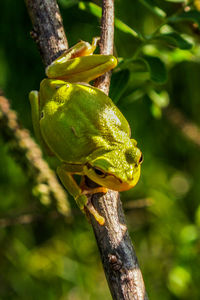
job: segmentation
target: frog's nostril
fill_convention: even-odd
[[[126,172],[126,174],[128,181],[132,181],[133,179],[133,172],[134,171],[130,170]]]

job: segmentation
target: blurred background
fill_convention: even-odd
[[[189,1],[115,0],[116,27],[115,32],[115,53],[119,58],[119,66],[113,74],[110,95],[130,123],[132,133],[144,155],[141,179],[134,189],[120,194],[126,214],[129,231],[134,243],[150,299],[200,299],[199,283],[200,279],[200,242],[199,238],[200,220],[200,95],[200,11],[200,1]],[[40,202],[33,192],[31,182],[12,153],[10,145],[0,134],[0,299],[53,299],[68,300],[111,299],[103,271],[98,251],[91,227],[72,199],[69,198],[73,217],[68,220],[58,214],[53,214],[55,208]],[[33,134],[28,94],[30,90],[37,89],[44,76],[44,68],[37,48],[30,36],[31,24],[23,1],[1,0],[0,5],[1,16],[0,21],[1,38],[0,43],[0,87],[10,102],[12,109],[16,111],[21,124]],[[59,0],[59,4],[69,44],[71,46],[81,39],[88,41],[100,34],[99,9],[97,5],[101,5],[101,1],[87,2],[72,0]],[[22,217],[28,214],[29,218],[26,223]]]

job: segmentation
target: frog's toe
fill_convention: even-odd
[[[94,207],[92,203],[91,204],[91,200],[90,202],[89,200],[86,206],[86,207],[90,213],[94,216],[95,220],[101,225],[104,225],[105,221],[104,217],[102,217]]]
[[[98,212],[94,207],[93,204],[92,204],[90,199],[88,199],[86,195],[80,194],[82,195],[80,195],[76,198],[76,202],[79,207],[82,211],[83,212],[85,212],[85,208],[93,215],[96,220],[100,225],[104,225],[105,221],[105,220]]]

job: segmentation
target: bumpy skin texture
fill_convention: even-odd
[[[44,79],[41,84],[40,92],[41,98],[40,116],[43,116],[40,120],[40,129],[46,143],[52,151],[60,160],[70,164],[78,164],[82,165],[89,164],[101,169],[107,173],[112,174],[124,183],[128,180],[132,181],[131,175],[139,173],[140,166],[130,165],[131,158],[129,158],[129,151],[137,149],[130,138],[130,129],[127,121],[109,97],[99,90],[95,88],[78,84],[72,84],[56,80]],[[46,98],[46,90],[51,89],[51,94],[50,99]],[[119,182],[117,186],[112,186],[113,189],[119,190]],[[43,90],[45,90],[45,99],[43,99]],[[133,163],[135,163],[133,155]]]
[[[116,64],[116,60],[113,56],[97,55],[92,55],[96,45],[96,39],[91,45],[82,41],[76,45],[50,65],[46,71],[49,78],[45,79],[41,82],[39,94],[36,92],[31,92],[30,97],[32,108],[32,114],[34,126],[36,133],[44,147],[49,149],[51,153],[58,157],[62,164],[58,169],[58,173],[64,185],[74,197],[81,209],[86,206],[94,215],[98,222],[103,224],[102,218],[87,201],[87,197],[84,195],[88,189],[82,181],[81,188],[77,185],[73,178],[73,174],[85,175],[95,182],[104,187],[95,189],[89,192],[106,192],[106,188],[110,188],[114,190],[120,191],[129,189],[137,183],[140,175],[140,166],[142,159],[141,151],[136,146],[136,141],[130,138],[130,128],[128,123],[122,114],[114,104],[111,99],[98,89],[82,82],[87,82],[99,76],[105,72],[113,68]]]

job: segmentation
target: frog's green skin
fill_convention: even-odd
[[[136,141],[130,138],[130,128],[128,123],[122,114],[114,104],[111,99],[98,89],[84,83],[96,78],[116,66],[117,62],[115,56],[97,55],[91,55],[96,47],[97,39],[94,39],[92,45],[85,42],[81,42],[77,44],[56,60],[46,69],[46,73],[49,78],[42,80],[39,93],[33,90],[30,94],[30,98],[32,109],[32,115],[35,132],[44,147],[49,149],[61,162],[57,172],[62,182],[67,189],[74,197],[81,209],[87,207],[101,225],[105,221],[94,208],[85,195],[86,193],[105,192],[107,188],[119,191],[127,190],[134,186],[138,181],[140,174],[140,166],[142,159],[141,151],[136,146]],[[73,178],[73,174],[77,174],[88,177],[102,187],[91,190],[82,183],[80,188]]]

